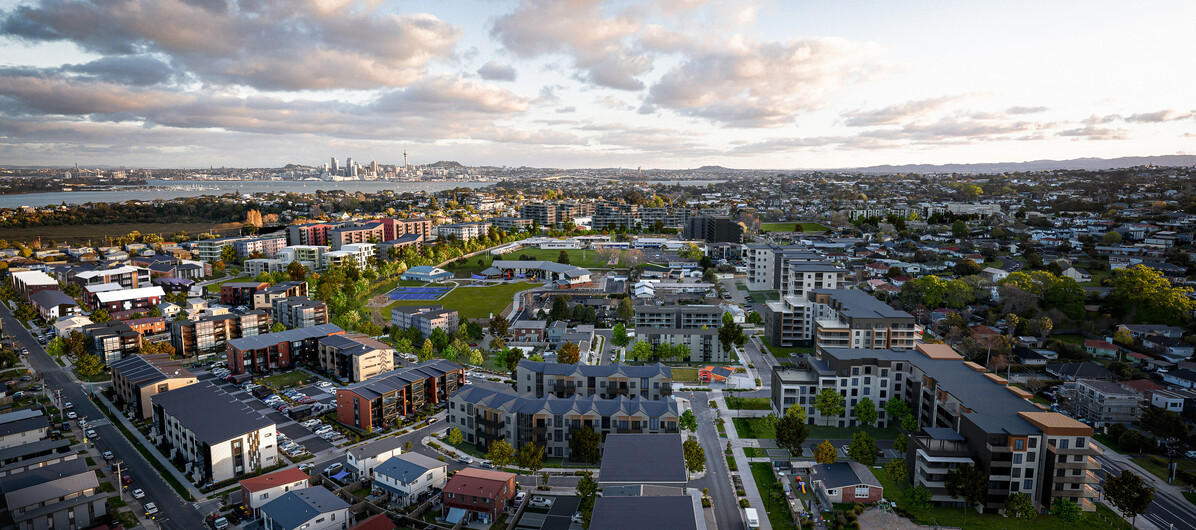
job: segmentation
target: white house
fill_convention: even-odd
[[[294,468],[288,468],[271,473],[246,479],[239,482],[242,490],[242,499],[246,506],[253,511],[255,516],[260,515],[260,508],[291,491],[303,489],[310,487],[310,477],[301,470]]]
[[[445,463],[417,453],[408,453],[387,460],[374,468],[374,476],[373,487],[385,491],[393,502],[397,502],[404,506],[421,501],[421,498],[431,495],[433,488],[442,489],[447,482],[447,467]]]
[[[260,508],[262,528],[270,530],[345,530],[353,523],[349,504],[334,493],[322,487],[317,486],[288,492]]]
[[[379,464],[391,458],[402,454],[402,442],[395,436],[378,440],[349,449],[346,454],[347,463],[356,472],[358,480],[372,479],[374,468]]]

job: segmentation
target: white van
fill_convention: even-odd
[[[744,510],[748,528],[759,528],[760,526],[758,514],[756,509],[752,508],[745,508]]]

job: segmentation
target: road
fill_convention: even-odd
[[[131,475],[135,481],[129,490],[140,488],[147,494],[140,503],[154,502],[162,514],[156,519],[164,529],[192,529],[202,527],[205,510],[217,508],[218,501],[211,501],[197,505],[183,501],[173,489],[116,428],[88,397],[86,386],[74,381],[67,372],[50,357],[28,331],[14,318],[6,305],[0,302],[0,315],[5,333],[13,337],[29,350],[27,358],[33,369],[44,376],[43,384],[50,388],[62,390],[62,400],[71,402],[76,413],[95,424],[90,426],[97,432],[100,438],[93,443],[99,452],[112,451],[118,460],[122,460],[124,468],[121,473]],[[124,499],[135,512],[140,509],[130,495],[125,494]]]
[[[1153,501],[1148,507],[1145,513],[1139,516],[1139,520],[1144,519],[1161,529],[1168,530],[1196,530],[1196,507],[1181,496],[1176,496],[1165,490],[1165,482],[1147,473],[1144,478],[1149,484],[1156,487],[1157,491]],[[1120,474],[1127,467],[1103,455],[1094,457],[1103,468],[1095,473],[1102,481],[1098,490],[1102,491],[1106,473]]]
[[[736,493],[732,488],[730,474],[723,456],[725,448],[720,446],[718,433],[715,424],[717,414],[709,405],[710,395],[705,392],[698,392],[691,401],[691,407],[697,419],[699,440],[707,457],[707,467],[705,476],[690,483],[695,489],[709,488],[717,528],[722,529],[744,528],[745,524],[737,499]],[[743,480],[752,480],[750,473],[746,473]],[[727,427],[732,428],[729,421]]]

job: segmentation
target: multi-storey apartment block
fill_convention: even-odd
[[[250,337],[268,333],[272,323],[270,314],[263,310],[246,311],[248,312],[206,316],[198,319],[170,322],[171,342],[179,356],[194,356],[214,354],[226,351],[227,341],[244,337]]]
[[[629,229],[634,228],[639,219],[638,210],[638,205],[618,202],[606,202],[595,205],[593,214],[592,225],[595,230],[606,230]]]
[[[235,375],[249,372],[254,373],[261,373],[293,367],[302,360],[315,360],[319,340],[325,337],[338,334],[344,334],[344,330],[334,324],[324,324],[316,326],[227,340],[227,350],[228,369]]]
[[[1082,379],[1075,382],[1073,402],[1075,415],[1092,421],[1097,429],[1112,423],[1134,423],[1140,418],[1144,398],[1141,394],[1112,381]]]
[[[274,301],[278,299],[297,297],[304,297],[308,295],[308,284],[304,281],[287,281],[255,291],[252,296],[252,306],[256,309],[266,309],[271,308]]]
[[[481,222],[476,222],[452,224],[440,225],[436,227],[437,236],[442,239],[447,238],[454,238],[462,241],[466,241],[487,235],[491,223],[486,220]]]
[[[358,225],[343,225],[327,231],[327,244],[334,250],[341,250],[344,245],[363,243],[379,243],[386,240],[386,228],[380,221],[373,221]]]
[[[580,397],[596,397],[612,399],[624,396],[645,399],[662,399],[672,395],[671,369],[663,364],[636,366],[619,364],[607,365],[565,364],[525,360],[520,360],[516,368],[515,390],[522,394],[529,394],[539,398],[551,395],[559,398]]]
[[[711,243],[722,242],[741,243],[744,231],[743,225],[724,215],[717,216],[701,215],[687,220],[683,237],[687,239],[700,239]]]
[[[431,305],[407,306],[398,306],[392,310],[392,326],[399,329],[406,329],[414,327],[420,331],[426,339],[434,329],[443,329],[446,333],[451,334],[457,330],[459,323],[459,318],[456,310],[446,309],[441,305],[429,304]]]
[[[234,241],[233,245],[237,252],[239,258],[243,260],[251,258],[253,254],[258,253],[263,255],[267,258],[273,258],[281,248],[286,247],[286,238],[281,236],[275,236],[271,237],[261,237],[242,239]]]
[[[278,464],[278,454],[275,423],[208,381],[204,381],[152,396],[153,424],[152,437],[176,450],[187,463],[187,472],[200,483],[224,481]]]
[[[133,289],[151,286],[151,271],[147,268],[127,266],[110,268],[102,268],[74,273],[71,277],[71,281],[78,284],[82,287],[104,284],[116,284],[125,289]]]
[[[747,287],[754,291],[761,290],[768,291],[781,289],[783,285],[782,278],[784,269],[783,264],[790,261],[821,261],[826,260],[824,256],[803,246],[783,246],[772,244],[749,244],[744,246],[743,257],[748,269]]]
[[[584,397],[576,396],[562,399],[554,397],[535,398],[530,395],[476,386],[469,386],[450,396],[447,420],[449,427],[460,429],[466,442],[475,444],[479,448],[486,448],[491,441],[502,439],[517,449],[529,443],[535,443],[545,446],[549,457],[567,457],[569,453],[569,441],[573,430],[589,427],[604,437],[611,433],[678,433],[678,410],[675,400],[651,400],[622,397],[615,399],[603,399],[596,396]]]
[[[767,304],[764,311],[765,337],[773,346],[788,346],[813,343],[819,348],[912,348],[918,337],[914,316],[892,308],[863,291],[838,289],[812,289],[803,287],[804,296],[791,295]]]
[[[270,285],[265,282],[231,282],[220,285],[220,299],[222,304],[233,306],[252,304],[254,294],[259,291],[266,288]]]
[[[221,260],[221,255],[222,251],[225,246],[230,246],[235,248],[235,243],[249,238],[239,237],[228,237],[202,240],[196,242],[193,248],[193,252],[196,259],[205,262],[213,262]]]
[[[111,364],[112,378],[112,387],[116,394],[122,401],[135,409],[139,418],[146,419],[151,417],[152,412],[151,399],[154,395],[197,383],[198,379],[185,367],[183,361],[173,360],[166,354],[148,354],[131,356]]]
[[[642,304],[636,306],[634,320],[637,336],[655,346],[662,343],[675,344],[685,344],[690,350],[690,362],[729,362],[730,352],[724,351],[718,337],[718,330],[722,324],[722,309],[712,305],[660,305]]]
[[[309,327],[328,323],[328,311],[326,302],[319,300],[313,300],[305,296],[274,299],[272,306],[272,310],[275,321],[281,323],[289,329]]]
[[[325,337],[319,340],[317,354],[320,367],[329,372],[342,381],[359,382],[381,373],[392,370],[394,366],[394,348],[361,334],[344,334]]]
[[[931,490],[933,501],[952,505],[959,502],[947,495],[944,482],[947,472],[968,462],[990,475],[985,509],[997,510],[1012,492],[1029,493],[1041,509],[1049,506],[1054,497],[1065,497],[1080,503],[1087,511],[1094,508],[1088,499],[1097,497],[1091,486],[1099,481],[1092,472],[1100,466],[1090,457],[1100,452],[1091,442],[1092,428],[1059,413],[1050,412],[1030,401],[1031,393],[1008,385],[1006,380],[963,358],[947,345],[918,344],[913,349],[871,349],[837,348],[821,350],[821,357],[801,356],[795,358],[797,367],[779,367],[773,371],[771,407],[780,412],[795,404],[806,407],[810,423],[848,427],[858,425],[854,408],[865,397],[873,401],[882,412],[877,424],[886,425],[893,419],[886,418],[883,409],[888,400],[898,398],[908,401],[919,430],[913,434],[907,458],[914,482]],[[825,418],[812,407],[814,396],[828,388],[845,396],[845,413]]]
[[[369,379],[337,390],[337,422],[367,431],[386,426],[431,404],[443,403],[460,388],[464,385],[464,369],[459,365],[443,359],[438,359],[425,362],[415,366],[379,374]]]
[[[119,321],[110,321],[106,322],[86,325],[79,330],[90,338],[90,351],[101,359],[107,366],[123,358],[140,352],[141,335],[130,327],[127,323]]]

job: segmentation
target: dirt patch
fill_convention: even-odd
[[[893,513],[876,508],[869,508],[860,515],[858,520],[861,528],[877,530],[913,530],[925,528]]]

